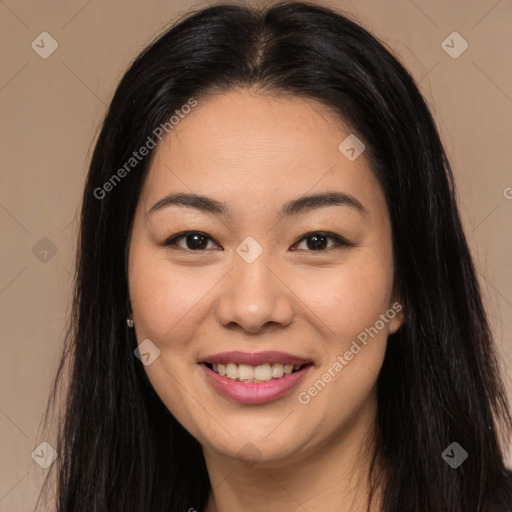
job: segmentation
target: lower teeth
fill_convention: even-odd
[[[255,383],[255,382],[260,383],[270,382],[271,381],[278,380],[286,376],[286,373],[283,377],[273,378],[272,378],[269,380],[262,380],[252,379],[248,380],[232,379],[226,376],[225,377],[236,382]]]

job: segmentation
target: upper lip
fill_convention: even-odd
[[[266,351],[254,353],[250,352],[233,351],[214,354],[205,357],[199,361],[200,363],[221,364],[233,363],[238,365],[243,364],[254,366],[265,364],[271,364],[279,363],[284,364],[303,365],[311,362],[311,360],[292,354],[276,351]]]

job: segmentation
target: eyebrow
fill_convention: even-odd
[[[357,211],[365,217],[369,217],[368,212],[359,200],[353,196],[342,192],[328,192],[304,196],[294,199],[284,204],[279,212],[279,216],[286,217],[293,216],[306,213],[313,210],[329,206],[344,206],[349,207]],[[229,207],[224,203],[203,195],[178,193],[167,195],[155,203],[147,213],[150,214],[167,207],[174,206],[182,206],[196,209],[203,212],[233,218],[233,213]]]

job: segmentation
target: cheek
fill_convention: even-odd
[[[211,276],[204,275],[200,280],[197,276],[198,268],[194,269],[196,278],[192,278],[193,270],[188,272],[170,264],[168,260],[140,247],[134,249],[130,257],[129,284],[138,344],[149,338],[160,350],[159,356],[144,369],[154,389],[168,409],[184,424],[195,425],[193,420],[203,412],[186,391],[188,379],[192,376],[191,370],[195,365],[190,355],[194,337],[201,322],[201,316],[206,314],[208,298],[207,293],[214,283]],[[187,429],[197,434],[194,428]]]
[[[392,288],[392,262],[390,257],[384,257],[380,254],[353,260],[350,264],[338,268],[336,272],[326,272],[322,274],[317,274],[313,281],[309,280],[302,293],[303,297],[308,297],[308,304],[322,322],[329,330],[331,339],[334,335],[340,339],[346,339],[350,336],[354,337],[366,328],[375,324],[381,314],[385,313],[390,307]]]
[[[198,268],[186,270],[172,265],[167,260],[142,250],[134,252],[130,272],[130,293],[138,339],[150,338],[160,345],[169,345],[170,340],[185,339],[189,337],[186,331],[197,325],[196,319],[202,313],[208,300],[207,292],[215,282],[210,274]],[[180,336],[175,336],[178,331]]]
[[[311,413],[305,420],[304,428],[315,427],[313,417],[323,417],[324,421],[319,432],[327,435],[344,419],[355,417],[360,409],[368,404],[369,397],[374,389],[385,355],[391,314],[387,322],[382,322],[381,315],[386,315],[390,308],[392,285],[392,260],[380,252],[357,261],[353,259],[351,263],[322,278],[318,277],[315,286],[309,286],[309,290],[314,289],[311,306],[317,317],[316,324],[325,326],[322,348],[322,362],[317,375],[301,389],[302,394],[298,396],[299,403],[306,405]]]

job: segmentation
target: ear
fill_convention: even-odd
[[[404,302],[400,295],[401,294],[395,294],[394,299],[391,303],[386,315],[391,319],[389,323],[389,334],[391,335],[396,333],[405,322],[405,308],[403,302]]]

